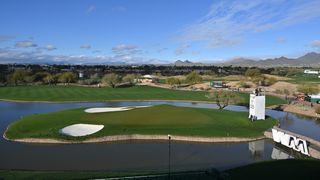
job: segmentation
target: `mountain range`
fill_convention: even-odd
[[[208,66],[212,65],[221,66],[228,66],[232,65],[233,66],[254,67],[320,67],[320,53],[311,52],[297,58],[289,58],[282,56],[278,58],[273,58],[256,60],[252,59],[244,58],[238,58],[227,61],[220,63],[212,63],[208,64],[200,63],[194,63],[187,60],[185,61],[178,60],[172,65],[179,66]]]

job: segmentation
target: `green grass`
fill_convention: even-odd
[[[210,101],[206,96],[207,92],[195,91],[184,91],[167,89],[151,87],[147,86],[137,86],[126,88],[90,88],[86,87],[66,86],[17,86],[15,87],[0,87],[0,99],[12,100],[33,101],[46,101],[55,102],[78,101],[97,101],[120,100],[171,100],[194,101]],[[267,106],[286,103],[286,101],[282,99],[275,97],[271,96],[267,96]],[[241,102],[239,104],[245,105],[249,105],[249,95],[245,93],[238,93],[241,98]]]
[[[320,179],[320,175],[319,171],[320,167],[320,160],[279,160],[277,161],[271,161],[261,162],[241,167],[232,169],[225,172],[230,175],[230,179],[241,179],[245,180],[250,179],[269,180],[274,179],[278,179],[285,180],[283,179],[296,180],[300,180],[305,179],[312,180],[312,179],[316,180]]]
[[[287,82],[289,82],[298,84],[303,83],[320,83],[320,78],[317,77],[320,75],[304,74],[298,74],[289,78],[292,78],[292,80],[287,80]]]
[[[176,135],[199,136],[212,137],[224,137],[228,136],[239,137],[253,137],[262,136],[265,130],[275,125],[276,121],[269,118],[265,121],[260,121],[252,122],[248,120],[248,116],[246,112],[238,112],[223,110],[206,109],[202,108],[179,107],[168,105],[158,105],[145,108],[141,108],[120,112],[96,113],[92,114],[84,112],[84,109],[74,109],[44,114],[37,114],[26,117],[11,124],[6,132],[6,136],[11,139],[28,138],[53,138],[58,139],[81,140],[93,137],[99,137],[111,135],[146,134],[161,134],[165,135],[169,134]],[[65,136],[59,133],[60,128],[77,123],[100,124],[106,125],[102,130],[92,135],[80,138]]]

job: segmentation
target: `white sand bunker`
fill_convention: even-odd
[[[88,113],[96,113],[109,112],[113,112],[124,111],[131,110],[137,108],[141,108],[148,107],[150,106],[131,106],[129,107],[105,107],[93,108],[85,109],[85,112]]]
[[[58,131],[62,134],[70,136],[78,137],[81,136],[85,136],[93,134],[99,131],[104,128],[104,125],[85,124],[72,124],[74,125],[67,126],[59,130],[61,131]]]

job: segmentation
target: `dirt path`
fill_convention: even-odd
[[[276,109],[281,110],[287,112],[289,112],[306,116],[311,117],[320,118],[320,114],[317,114],[315,111],[315,107],[311,108],[311,107],[307,105],[297,104],[289,104],[291,105],[286,104],[285,105],[275,106],[271,107],[271,109]]]

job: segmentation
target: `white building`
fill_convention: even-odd
[[[137,80],[141,83],[154,83],[158,82],[158,77],[153,75],[145,75],[141,77],[141,79]]]
[[[305,72],[303,73],[308,74],[319,74],[319,71],[311,70],[307,69],[303,71]]]
[[[250,95],[250,99],[249,114],[249,118],[252,120],[265,120],[265,94],[260,91],[262,90],[257,89],[251,94]]]
[[[79,72],[78,76],[80,79],[84,78],[84,72]]]

